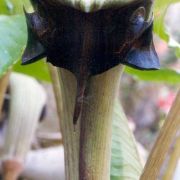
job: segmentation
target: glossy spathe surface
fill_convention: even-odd
[[[47,57],[47,61],[51,62],[55,66],[67,69],[75,75],[77,79],[77,92],[73,123],[76,123],[81,113],[86,86],[90,76],[100,74],[121,63],[140,69],[159,69],[159,61],[153,45],[152,36],[153,19],[146,5],[147,5],[145,1],[139,1],[123,7],[109,8],[101,8],[100,10],[93,12],[89,9],[84,11],[80,6],[76,5],[75,8],[67,5],[59,1],[41,0],[33,1],[35,12],[30,14],[25,12],[27,21],[28,31],[28,40],[27,47],[23,56],[22,63],[25,64],[31,63],[42,57]],[[91,3],[85,7],[91,7]]]

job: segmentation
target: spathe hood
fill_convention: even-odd
[[[47,57],[47,61],[58,67],[64,68],[72,72],[77,77],[77,92],[74,119],[75,124],[81,112],[83,100],[79,102],[79,99],[83,99],[87,83],[90,76],[96,75],[102,73],[119,64],[124,64],[139,69],[146,70],[159,69],[159,61],[153,45],[152,29],[153,25],[153,16],[151,10],[153,0],[131,1],[130,0],[125,3],[120,0],[87,1],[83,0],[79,1],[51,0],[30,0],[33,4],[35,12],[29,14],[25,12],[28,29],[28,43],[22,59],[22,64],[26,64],[31,63],[43,57]],[[112,5],[116,3],[116,7]]]
[[[65,5],[59,4],[59,2],[65,2],[62,0],[30,0],[33,4],[35,11],[34,13],[25,13],[26,15],[29,36],[27,46],[23,56],[22,63],[27,64],[35,61],[44,56],[54,65],[60,67],[67,69],[74,73],[77,78],[81,74],[80,70],[82,69],[86,70],[89,75],[95,75],[103,72],[121,63],[140,69],[159,69],[159,63],[157,55],[154,48],[152,35],[153,19],[152,14],[148,14],[150,10],[146,7],[148,1],[142,1],[134,3],[135,1],[129,5],[127,5],[122,8],[108,9],[104,9],[91,13],[86,13]],[[89,2],[84,0],[75,2]],[[107,3],[109,0],[101,2]],[[53,4],[58,2],[58,5]],[[125,4],[122,4],[118,1],[122,6]],[[91,3],[96,1],[90,1]]]

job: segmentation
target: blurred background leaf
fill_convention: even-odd
[[[155,15],[154,22],[154,31],[159,37],[167,42],[168,42],[169,38],[168,39],[168,34],[166,32],[164,23],[164,19],[166,12],[167,8],[173,3],[179,2],[179,0],[156,0],[155,2],[154,17]]]
[[[22,54],[26,41],[26,30],[24,21],[24,17],[22,16],[17,15],[13,16],[7,16],[1,15],[0,18],[0,77],[10,68],[18,61]]]
[[[49,71],[46,63],[45,60],[42,60],[38,61],[32,64],[26,65],[24,65],[22,66],[20,61],[17,62],[19,63],[16,63],[13,69],[13,70],[17,72],[26,74],[32,76],[36,77],[39,80],[47,81],[50,82],[51,80],[49,73]]]
[[[131,131],[129,128],[127,119],[120,104],[117,101],[114,108],[113,122],[112,141],[111,167],[111,180],[127,180],[131,179],[138,180],[140,176],[143,168],[139,157],[135,140]]]
[[[161,83],[165,83],[172,84],[172,85],[179,84],[180,82],[180,73],[176,72],[175,70],[167,69],[163,69],[155,71],[142,71],[127,67],[125,68],[125,72],[131,75],[136,79],[146,81],[157,82]]]
[[[29,0],[0,0],[0,14],[10,14],[8,15],[22,14],[23,12],[23,6],[27,8],[30,7],[31,7],[30,4]]]
[[[4,0],[0,0],[0,14],[9,14],[10,12],[10,6],[9,8],[10,4],[9,6],[8,3]]]
[[[20,15],[23,13],[23,5],[27,8],[31,8],[30,4],[28,0],[21,0],[23,1],[15,0],[0,0],[0,5],[1,3],[0,10],[0,63],[0,78],[8,69],[13,67],[13,69],[15,71],[29,75],[34,77],[40,80],[50,81],[50,78],[48,70],[47,65],[44,61],[40,61],[31,65],[23,66],[21,64],[21,57],[24,49],[26,45],[27,37],[27,33],[25,20],[24,15]],[[20,14],[16,16],[12,14]],[[4,16],[4,14],[8,15],[10,16]],[[14,68],[13,66],[15,64]]]

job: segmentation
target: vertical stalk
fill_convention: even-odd
[[[80,180],[110,180],[110,166],[111,144],[112,118],[115,99],[119,85],[120,79],[121,74],[124,66],[120,65],[102,74],[92,77],[89,82],[87,90],[85,96],[85,100],[84,107],[81,120],[80,145],[80,168],[79,172],[80,176]]]
[[[180,131],[180,91],[179,91],[175,101],[173,104],[171,109],[168,115],[164,125],[160,132],[159,136],[149,157],[145,168],[140,180],[154,180],[158,179],[158,176],[164,161],[165,161],[165,159],[169,150],[170,146],[175,138],[178,131],[179,129]]]
[[[50,72],[52,77],[55,94],[57,102],[58,112],[60,119],[60,123],[64,144],[65,154],[65,158],[66,180],[80,180],[84,179],[89,180],[89,179],[100,180],[109,180],[110,176],[110,170],[111,136],[112,117],[113,111],[113,107],[116,93],[118,89],[119,85],[120,76],[123,69],[121,65],[118,66],[100,75],[92,77],[89,82],[85,99],[84,107],[81,120],[82,123],[78,122],[75,128],[73,125],[73,116],[75,100],[76,90],[76,80],[74,76],[68,71],[64,69],[60,68],[56,68],[50,65],[49,66]],[[79,139],[80,130],[81,128],[81,139]],[[79,150],[79,145],[82,147]]]
[[[63,138],[64,149],[65,155],[65,166],[66,180],[79,180],[79,131],[79,125],[80,123],[78,121],[78,126],[77,124],[75,128],[73,125],[73,117],[75,100],[76,92],[76,80],[74,75],[70,72],[64,69],[60,68],[53,67],[52,65],[49,65],[49,69],[51,74],[57,104],[58,114],[60,118],[60,125]]]
[[[165,180],[172,180],[176,169],[176,165],[177,166],[180,155],[180,137],[179,135],[176,141],[172,151],[170,155],[170,159],[168,163],[168,166],[164,174],[162,179]]]
[[[2,107],[4,99],[4,96],[8,85],[9,79],[9,74],[11,73],[6,73],[2,78],[1,76],[0,83],[0,117],[1,115]]]

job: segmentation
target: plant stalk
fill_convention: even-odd
[[[112,117],[115,98],[119,85],[120,77],[124,67],[120,65],[100,75],[91,77],[90,81],[89,81],[82,114],[81,124],[79,120],[78,123],[74,128],[73,121],[73,117],[75,100],[76,92],[76,80],[74,75],[70,72],[64,69],[54,67],[50,64],[49,67],[52,78],[58,109],[58,113],[60,118],[60,124],[63,138],[65,153],[65,162],[66,180],[80,180],[84,179],[89,180],[89,179],[102,180],[109,180],[110,176],[110,165],[111,143],[111,137]],[[80,137],[80,128],[81,130],[81,140]],[[81,150],[79,146],[79,145],[81,145]]]
[[[180,130],[180,91],[179,91],[177,96],[168,115],[166,120],[161,130],[158,138],[155,144],[153,149],[150,154],[143,173],[140,179],[141,180],[154,180],[158,179],[159,173],[165,160],[170,147],[173,141],[176,137],[178,130]]]
[[[73,117],[75,100],[76,92],[76,80],[73,74],[67,70],[61,68],[57,68],[49,64],[49,68],[53,83],[54,92],[55,92],[57,106],[59,118],[60,118],[60,126],[62,134],[64,147],[65,157],[65,168],[66,180],[79,180],[79,133],[80,125],[79,127],[80,122],[79,121],[75,128],[73,122]]]
[[[165,180],[169,180],[173,179],[176,167],[177,166],[180,155],[180,137],[179,135],[176,141],[174,146],[170,155],[170,159],[168,163],[168,166],[164,174],[162,179]]]
[[[123,72],[123,66],[119,65],[102,74],[95,76],[91,77],[88,83],[88,87],[85,96],[84,108],[83,109],[81,121],[80,144],[80,161],[79,168],[80,180],[110,180],[110,168],[111,146],[112,117],[114,105],[119,85],[121,73]]]

